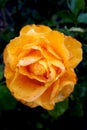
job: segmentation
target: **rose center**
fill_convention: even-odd
[[[30,72],[31,72],[36,75],[41,75],[45,74],[46,70],[45,69],[42,65],[38,63],[33,63],[35,64],[31,64],[29,67]]]

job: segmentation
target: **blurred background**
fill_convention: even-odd
[[[87,1],[85,0],[13,0],[15,1],[9,0],[0,0],[0,130],[54,130],[69,130],[74,129],[83,130],[87,130]],[[9,42],[11,39],[19,35],[19,31],[25,24],[43,24],[62,32],[66,34],[66,35],[70,35],[74,37],[82,43],[83,53],[83,61],[79,64],[75,70],[77,74],[78,80],[77,84],[74,91],[70,96],[69,98],[62,102],[56,104],[54,110],[50,111],[48,111],[40,107],[34,108],[32,109],[20,103],[13,98],[10,93],[6,86],[5,81],[5,79],[3,75],[4,67],[2,55],[3,55],[3,51],[5,47]]]

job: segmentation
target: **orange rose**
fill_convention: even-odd
[[[71,94],[71,93],[74,89],[77,80],[76,75],[74,71],[74,69],[82,59],[82,54],[81,43],[70,36],[65,36],[64,34],[54,30],[52,30],[48,27],[43,25],[27,25],[21,29],[20,34],[19,36],[10,41],[10,42],[6,47],[4,51],[4,57],[5,69],[4,73],[6,80],[7,85],[10,90],[16,99],[17,99],[26,105],[30,106],[31,107],[35,107],[39,105],[46,109],[50,110],[54,108],[55,103],[58,102],[62,101]]]

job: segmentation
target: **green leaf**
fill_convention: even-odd
[[[83,13],[79,14],[79,15],[77,19],[79,23],[83,23],[87,24],[87,13]]]
[[[68,106],[68,99],[64,100],[63,102],[57,103],[56,104],[54,110],[48,111],[49,115],[56,119],[60,116],[67,110]]]
[[[14,99],[7,87],[4,85],[0,85],[0,110],[10,110],[15,108],[17,104],[17,103],[16,99]]]
[[[72,14],[69,12],[65,10],[61,10],[63,11],[58,11],[57,16],[58,17],[62,19],[58,21],[60,22],[58,23],[74,23],[75,19],[73,15],[74,14]]]
[[[83,109],[83,105],[81,101],[79,100],[81,99],[75,99],[72,106],[69,111],[70,115],[73,116],[82,117],[84,113]]]
[[[3,65],[0,65],[0,81],[3,77]]]
[[[41,122],[37,122],[36,125],[37,130],[38,129],[42,129],[43,127],[43,126]]]
[[[69,0],[68,5],[69,8],[73,14],[78,15],[79,11],[84,9],[85,5],[85,1],[83,0]]]

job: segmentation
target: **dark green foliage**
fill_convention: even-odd
[[[86,21],[87,17],[87,13],[80,13],[77,20],[78,20],[78,23],[82,23],[87,24],[87,19]]]
[[[3,65],[0,65],[0,81],[3,77]]]
[[[68,6],[71,11],[74,15],[78,15],[79,11],[84,9],[85,7],[85,1],[83,0],[68,0]]]
[[[5,85],[1,84],[0,85],[0,110],[11,110],[15,108],[17,104],[17,102],[13,97]]]
[[[65,100],[61,102],[56,104],[54,110],[48,111],[49,115],[56,119],[64,113],[68,108],[68,99]]]

